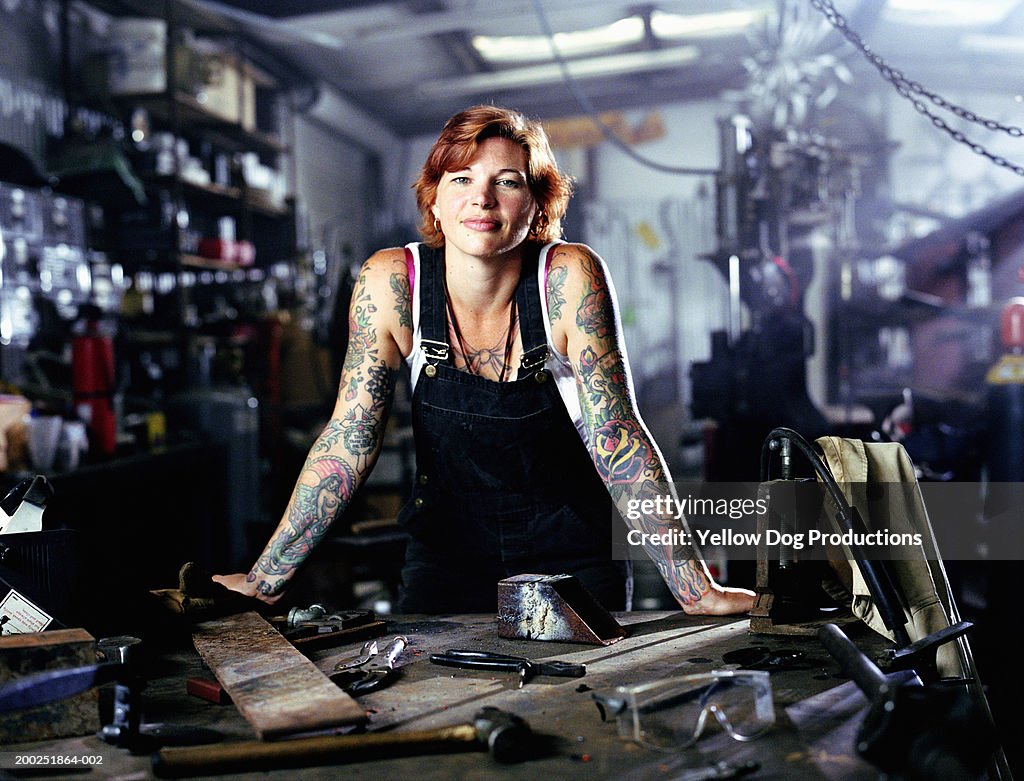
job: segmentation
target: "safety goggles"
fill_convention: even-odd
[[[676,749],[690,747],[699,739],[711,717],[736,741],[751,741],[765,732],[776,722],[770,678],[766,671],[728,670],[663,679],[632,686],[622,686],[607,694],[595,692],[593,696],[604,721],[616,719],[620,736],[655,749]]]

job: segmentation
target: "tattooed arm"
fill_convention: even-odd
[[[270,540],[249,573],[214,577],[214,581],[234,590],[270,603],[277,601],[296,572],[347,505],[358,487],[365,481],[379,455],[393,392],[392,378],[403,357],[398,343],[411,339],[411,301],[403,251],[387,249],[372,256],[362,267],[352,295],[349,314],[349,339],[337,397],[332,416],[311,447],[284,514]]]
[[[569,357],[575,374],[587,440],[593,463],[625,519],[639,514],[627,512],[627,502],[632,498],[652,497],[671,489],[671,479],[662,457],[636,409],[625,349],[622,343],[613,292],[602,260],[585,245],[560,245],[549,269],[546,293],[555,346]],[[748,611],[753,605],[752,591],[723,588],[714,582],[693,546],[678,545],[646,548],[670,590],[685,612],[695,614],[728,614]],[[687,533],[687,538],[677,534],[675,539],[690,539],[684,522],[669,515],[649,514],[627,521],[641,532],[663,534],[671,530]]]

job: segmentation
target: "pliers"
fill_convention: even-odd
[[[522,688],[527,681],[538,675],[579,678],[586,674],[586,665],[562,661],[534,661],[524,657],[508,655],[492,652],[451,649],[439,654],[433,654],[428,658],[435,664],[469,669],[517,672],[519,676],[518,688]]]
[[[353,697],[378,690],[390,683],[397,673],[395,663],[408,644],[408,638],[399,634],[380,651],[376,640],[365,643],[359,656],[353,660],[335,665],[333,674],[329,675],[329,679]]]

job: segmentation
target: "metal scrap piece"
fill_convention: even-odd
[[[499,635],[503,637],[555,641],[565,641],[609,645],[626,636],[626,632],[613,617],[585,588],[573,575],[557,575],[524,574],[500,580],[498,584],[498,619]]]

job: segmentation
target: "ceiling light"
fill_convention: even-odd
[[[631,16],[604,26],[564,33],[554,33],[554,44],[564,57],[574,57],[602,52],[639,43],[644,38],[644,22],[639,16]],[[472,38],[473,45],[481,56],[492,63],[535,62],[549,60],[555,57],[548,36],[538,35],[508,36],[491,36],[477,35]]]
[[[1018,3],[1018,0],[974,0],[968,3],[961,0],[888,0],[884,14],[887,19],[895,23],[912,24],[923,26],[943,26],[964,25],[974,27],[983,27],[1001,22]]]
[[[427,98],[456,97],[561,82],[565,77],[559,64],[549,63],[476,74],[465,77],[428,82],[419,86],[418,93]],[[569,71],[573,78],[579,80],[602,76],[618,75],[656,70],[681,66],[697,59],[701,50],[691,46],[677,46],[650,52],[634,52],[575,60],[568,63]]]
[[[979,33],[971,33],[961,37],[959,42],[961,50],[989,54],[999,54],[1017,56],[1024,54],[1024,38],[1012,35],[1002,35]]]
[[[655,10],[651,15],[651,27],[655,37],[663,39],[672,39],[702,37],[712,37],[739,33],[752,25],[761,21],[766,15],[766,11],[750,9],[688,15],[668,13]]]

